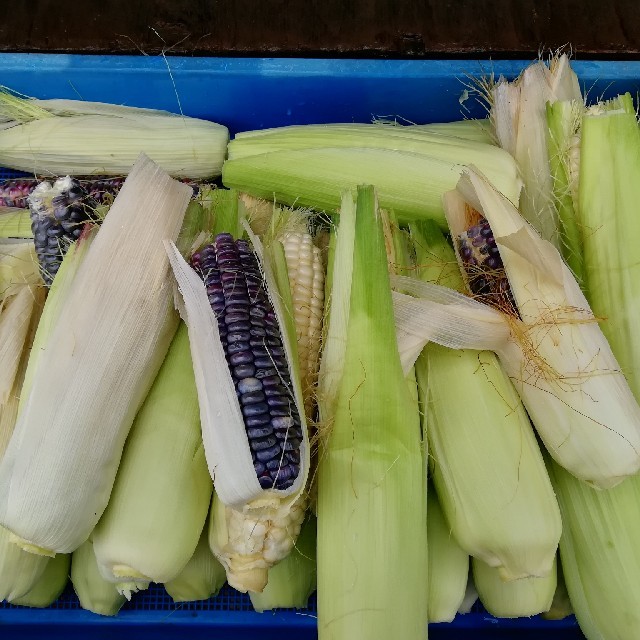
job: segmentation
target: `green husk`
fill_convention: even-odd
[[[33,234],[31,230],[31,223],[29,210],[25,209],[9,207],[0,207],[0,238],[32,238]]]
[[[584,264],[587,296],[596,317],[606,318],[601,327],[636,398],[640,398],[640,341],[637,329],[637,319],[640,312],[640,263],[634,255],[640,243],[640,226],[638,222],[638,204],[640,200],[640,133],[631,96],[626,94],[594,108],[583,117],[580,155],[579,210],[583,233]]]
[[[370,134],[363,136],[362,141],[350,141],[339,133],[333,136],[337,141],[325,140],[311,148],[285,149],[227,160],[223,168],[223,180],[225,185],[267,200],[329,212],[336,212],[340,205],[340,193],[348,189],[354,194],[358,184],[367,183],[376,185],[380,206],[393,211],[401,222],[416,219],[433,218],[445,229],[446,223],[442,206],[442,194],[455,187],[464,163],[475,162],[508,198],[517,203],[521,185],[512,157],[495,146],[455,140],[455,144],[427,144],[423,153],[412,150],[416,145],[410,137],[377,134],[370,139]],[[263,138],[257,136],[238,140],[235,149]],[[472,145],[479,146],[478,155],[471,154],[469,150]],[[374,147],[373,144],[384,144],[387,148]],[[304,136],[300,145],[309,145]]]
[[[624,640],[635,637],[640,625],[640,611],[637,606],[640,596],[640,548],[638,541],[640,534],[640,483],[636,476],[609,490],[597,491],[585,485],[552,461],[549,468],[563,516],[563,532],[560,543],[560,553],[566,586],[579,624],[588,640]]]
[[[396,346],[395,329],[384,240],[373,187],[359,187],[355,219],[355,238],[341,229],[350,225],[349,194],[345,197],[336,247],[329,334],[333,349],[344,337],[346,348],[336,370],[328,367],[335,377],[329,384],[320,410],[326,425],[320,447],[318,502],[318,639],[381,640],[396,637],[406,640],[423,640],[427,632],[427,591],[426,480],[421,445],[419,413],[405,380]]]
[[[563,257],[580,285],[584,288],[584,259],[582,245],[582,231],[578,213],[577,175],[574,175],[574,158],[577,134],[580,125],[583,108],[582,102],[570,101],[559,101],[552,104],[548,103],[546,109],[548,129],[548,137],[549,159],[553,184],[555,205],[558,215],[560,249]]]
[[[507,582],[503,581],[498,571],[474,557],[472,561],[474,583],[482,603],[489,613],[497,617],[506,618],[529,617],[549,610],[556,590],[556,566],[555,559],[550,573],[544,577],[529,577]]]
[[[560,514],[533,430],[518,395],[495,355],[489,351],[453,350],[433,343],[427,345],[420,356],[427,360],[419,369],[420,378],[427,391],[426,409],[432,478],[441,505],[454,537],[466,552],[499,569],[505,579],[511,580],[533,575],[544,576],[551,571],[561,531]],[[411,226],[420,279],[460,290],[463,285],[453,251],[436,225],[431,222]]]
[[[41,608],[45,608],[51,605],[63,592],[68,580],[71,558],[71,554],[57,554],[55,558],[48,559],[45,569],[41,576],[32,589],[27,592],[24,596],[12,600],[12,604],[30,607]]]
[[[114,584],[101,577],[91,540],[84,542],[72,555],[71,566],[71,580],[75,591],[83,608],[97,614],[107,616],[115,616],[126,601],[126,597],[118,593]]]
[[[205,525],[202,535],[190,560],[181,572],[172,580],[163,585],[174,602],[181,602],[205,600],[217,595],[227,579],[224,568],[211,552],[208,541],[208,525]]]
[[[261,593],[249,592],[250,598],[254,609],[259,612],[280,608],[302,609],[307,607],[309,598],[316,589],[316,517],[309,513],[306,518],[294,548],[288,556],[269,570],[267,585]]]
[[[434,490],[430,485],[428,492],[428,532],[429,578],[428,605],[429,622],[452,622],[462,605],[466,595],[470,564],[468,555],[459,545],[453,536],[444,516]]]
[[[167,582],[177,577],[193,555],[205,523],[212,493],[212,483],[207,467],[201,434],[199,408],[187,328],[181,322],[163,364],[143,405],[137,415],[128,437],[108,505],[92,535],[94,549],[103,577],[116,583],[139,582]]]
[[[557,560],[557,582],[555,591],[550,609],[542,614],[542,617],[547,620],[561,620],[573,614],[574,612],[569,596],[565,581],[561,562]]]

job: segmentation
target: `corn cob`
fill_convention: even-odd
[[[235,242],[230,234],[219,234],[213,244],[193,256],[192,262],[205,283],[212,309],[217,317],[220,335],[241,405],[256,475],[262,488],[284,490],[292,486],[300,470],[300,446],[302,439],[302,426],[293,394],[282,339],[275,312],[269,301],[258,263],[247,242],[240,240]]]
[[[212,550],[226,569],[229,583],[241,590],[261,590],[266,584],[268,568],[289,552],[304,517],[305,488],[309,467],[309,444],[299,379],[291,296],[282,245],[277,242],[265,249],[247,226],[255,255],[246,241],[235,241],[229,233],[218,234],[213,244],[205,247],[192,257],[192,269],[169,242],[167,248],[185,305],[182,311],[188,326],[201,413],[205,451],[215,490],[210,540]]]
[[[313,245],[313,239],[309,233],[286,233],[282,241],[286,258],[294,308],[298,350],[298,356],[300,364],[301,380],[306,415],[310,419],[315,400],[314,388],[317,378],[321,340],[321,329],[324,310],[324,271],[319,249]]]
[[[88,195],[77,180],[67,177],[58,179],[53,185],[46,181],[39,184],[28,197],[35,246],[45,284],[50,286],[71,243],[79,238],[83,231],[85,224],[90,223],[97,224],[100,219],[96,212],[97,202]]]

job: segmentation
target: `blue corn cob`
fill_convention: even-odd
[[[283,490],[292,486],[300,470],[300,448],[303,436],[301,422],[292,391],[290,375],[282,338],[275,312],[267,294],[257,259],[246,241],[233,239],[230,234],[223,233],[192,257],[192,264],[205,283],[211,306],[218,322],[219,332],[242,411],[256,475],[262,488]]]
[[[470,227],[458,237],[458,247],[468,279],[469,286],[472,293],[483,301],[512,315],[518,315],[504,267],[491,227],[485,218],[480,218],[477,224]]]

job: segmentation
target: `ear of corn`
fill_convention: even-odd
[[[341,221],[335,255],[328,337],[343,323],[347,330],[337,338],[347,341],[343,362],[324,395],[323,419],[327,425],[320,452],[318,499],[318,630],[320,639],[343,638],[373,640],[398,636],[406,640],[425,637],[427,630],[427,596],[426,481],[421,445],[419,414],[404,377],[394,341],[395,337],[384,240],[373,187],[361,187],[358,191],[355,226],[348,219],[354,205],[341,207]],[[343,272],[336,267],[346,253],[353,265],[351,286],[339,287],[340,280],[350,281],[351,269]],[[345,310],[345,289],[349,296],[346,319],[340,316]],[[356,232],[341,234],[343,223]],[[405,588],[389,590],[389,585],[403,584]]]
[[[492,90],[491,116],[500,145],[515,157],[523,177],[524,185],[520,201],[520,207],[524,217],[539,231],[542,237],[557,246],[562,243],[558,233],[558,217],[553,198],[553,187],[547,143],[546,104],[558,100],[582,100],[578,79],[570,66],[568,56],[565,54],[552,58],[547,66],[542,60],[532,64],[511,84],[502,78]]]
[[[114,584],[106,580],[101,576],[91,540],[88,540],[72,553],[71,568],[71,579],[73,587],[82,608],[97,614],[107,616],[115,616],[126,601],[126,597],[118,592]]]
[[[212,487],[203,449],[197,395],[186,326],[181,323],[151,389],[135,420],[126,443],[108,506],[92,534],[94,550],[104,578],[116,583],[143,582],[167,582],[177,577],[193,554],[204,526],[210,502]]]
[[[505,152],[492,146],[450,138],[428,134],[401,135],[393,133],[398,127],[373,127],[367,130],[338,128],[335,132],[325,127],[289,130],[274,130],[269,134],[240,138],[230,146],[231,156],[241,156],[244,148],[266,143],[273,139],[277,150],[228,159],[223,168],[223,178],[225,185],[267,200],[333,212],[340,206],[340,192],[348,189],[354,193],[357,184],[376,184],[380,206],[393,211],[401,221],[425,218],[435,218],[443,228],[445,224],[441,201],[443,193],[454,187],[460,175],[463,163],[475,162],[488,174],[497,187],[516,203],[521,185],[513,159]],[[320,141],[313,140],[314,132],[320,137]]]
[[[565,581],[575,613],[581,628],[589,640],[604,638],[632,638],[640,627],[640,612],[636,605],[640,596],[640,586],[637,579],[640,571],[640,549],[637,543],[640,527],[640,483],[634,477],[607,491],[596,491],[578,480],[555,463],[550,463],[549,469],[561,508],[564,528],[560,543],[560,553]]]
[[[454,537],[466,552],[497,568],[505,579],[511,580],[532,575],[546,575],[551,569],[561,532],[560,514],[530,422],[516,392],[495,355],[487,351],[454,350],[430,343],[422,354],[426,361],[421,371],[426,380],[426,418],[434,484]],[[417,268],[421,278],[462,288],[463,283],[455,264],[455,256],[439,229],[433,224],[412,225]],[[447,402],[447,393],[456,388],[464,389],[464,402]],[[473,412],[473,421],[469,419],[470,406]]]
[[[466,274],[477,274],[489,282],[497,274],[504,273],[523,326],[514,321],[524,358],[503,355],[502,362],[520,394],[532,420],[551,455],[573,474],[600,488],[612,487],[640,468],[640,410],[603,333],[577,283],[556,249],[538,236],[511,204],[474,170],[469,170],[459,182],[457,190],[445,196],[445,206],[453,236],[468,235],[482,227],[499,251],[497,267],[490,265],[471,266],[463,254],[469,250],[469,237],[459,248]],[[479,213],[487,220],[486,228],[476,222]],[[513,350],[516,340],[507,345]],[[502,305],[506,305],[509,298],[503,298]]]
[[[428,609],[429,622],[449,622],[453,620],[463,603],[466,593],[470,565],[468,554],[459,545],[455,539],[445,519],[434,490],[430,487],[428,493],[428,572],[429,576],[428,597]]]
[[[0,164],[6,167],[46,175],[126,175],[142,151],[172,176],[196,179],[219,175],[228,142],[228,130],[223,126],[207,121],[161,111],[70,100],[39,100],[23,99],[5,92],[0,95],[0,114],[6,122],[0,133]]]
[[[499,572],[478,559],[473,557],[472,561],[474,582],[482,603],[489,613],[497,617],[506,618],[529,617],[549,610],[551,606],[556,587],[556,564],[555,559],[550,573],[544,577],[528,577],[508,582],[503,581]]]
[[[16,543],[37,553],[50,554],[71,552],[86,540],[106,507],[127,433],[165,355],[176,327],[168,260],[161,241],[167,237],[177,239],[192,189],[171,179],[151,161],[141,155],[71,283],[32,378],[30,392],[19,417],[16,429],[0,467],[1,496],[0,522],[15,534]]]
[[[192,557],[180,573],[171,581],[164,583],[165,589],[174,602],[183,602],[203,600],[216,596],[226,581],[225,569],[215,557],[210,549],[208,540],[209,534],[209,526],[207,522],[204,528]]]
[[[44,571],[34,586],[23,596],[12,601],[13,604],[30,607],[41,608],[49,607],[62,593],[68,581],[71,556],[70,554],[59,554],[54,558],[49,558]]]
[[[302,609],[307,607],[309,598],[316,588],[316,518],[312,515],[308,515],[302,527],[294,547],[289,555],[269,570],[267,584],[261,593],[249,592],[254,611],[261,612],[279,608]]]

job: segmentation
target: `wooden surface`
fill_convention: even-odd
[[[156,54],[166,49],[173,54],[219,55],[296,55],[362,57],[438,57],[492,55],[496,57],[529,57],[543,46],[548,48],[571,44],[578,57],[637,57],[640,52],[640,2],[636,0],[236,0],[20,0],[13,2],[2,0],[5,8],[0,26],[0,51],[40,51]]]

